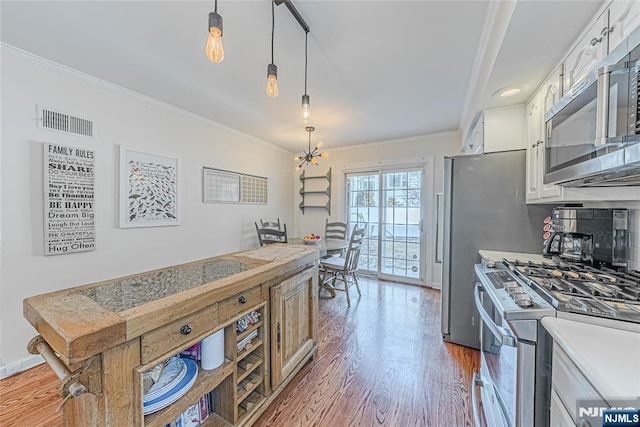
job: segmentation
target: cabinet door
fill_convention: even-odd
[[[562,74],[562,67],[558,67],[544,83],[541,90],[541,101],[542,107],[540,125],[540,140],[542,141],[537,147],[538,177],[538,195],[540,199],[553,198],[558,198],[562,196],[563,192],[563,188],[556,185],[543,183],[545,162],[545,151],[544,138],[546,125],[545,124],[545,114],[560,98],[561,94]]]
[[[541,133],[544,129],[544,117],[548,110],[559,100],[562,95],[562,66],[561,66],[554,70],[550,77],[545,81],[541,87],[541,101],[542,105],[541,118]]]
[[[609,8],[609,21],[608,50],[610,52],[636,28],[640,23],[640,1],[618,0],[614,0]]]
[[[271,383],[273,390],[288,376],[313,348],[316,335],[314,328],[316,321],[318,285],[317,266],[306,270],[271,288],[270,300],[271,304]]]
[[[550,417],[550,425],[553,427],[575,427],[576,425],[573,420],[573,419],[554,390],[552,390],[551,394]]]
[[[539,176],[540,172],[539,168],[538,149],[542,143],[541,132],[542,111],[541,113],[541,92],[538,92],[526,107],[527,121],[527,135],[526,158],[526,186],[527,190],[526,195],[527,201],[536,200],[539,196],[539,189],[538,185],[541,180]]]
[[[597,19],[577,45],[567,57],[564,63],[564,84],[565,94],[578,89],[588,73],[606,54],[606,48],[607,38],[603,37],[603,33],[606,35],[608,27],[608,14],[606,11]]]
[[[461,153],[466,154],[478,154],[482,153],[484,136],[484,118],[482,114],[477,120],[473,127],[469,132],[467,136],[466,140],[461,149]]]

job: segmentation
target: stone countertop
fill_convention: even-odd
[[[640,334],[633,332],[615,329],[558,318],[548,317],[542,319],[542,323],[545,328],[552,336],[556,344],[560,346],[604,399],[613,398],[626,398],[640,396]]]
[[[494,262],[498,262],[503,259],[503,258],[513,262],[513,261],[518,260],[522,262],[529,262],[529,261],[537,263],[545,262],[549,263],[551,260],[542,256],[541,254],[532,254],[512,252],[506,252],[486,250],[479,250],[478,252],[481,257],[486,260],[493,260]]]
[[[176,319],[176,313],[195,312],[225,298],[271,280],[291,274],[317,261],[319,256],[318,248],[312,246],[291,246],[276,244],[260,248],[196,261],[124,277],[30,297],[23,301],[23,315],[55,351],[69,364],[77,363],[103,351],[128,341]]]

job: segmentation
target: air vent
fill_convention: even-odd
[[[76,135],[84,136],[93,138],[95,134],[95,122],[91,120],[82,118],[58,111],[43,107],[37,106],[38,118],[38,127]]]

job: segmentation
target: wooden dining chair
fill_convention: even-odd
[[[260,219],[261,228],[263,229],[268,228],[279,230],[281,230],[281,225],[280,220],[278,217],[276,221],[264,221]]]
[[[347,240],[347,224],[343,222],[329,222],[328,217],[326,220],[324,238],[327,239],[332,239]],[[342,249],[337,250],[328,250],[327,253],[326,258],[337,255],[343,255],[344,253]]]
[[[331,282],[330,289],[335,290],[345,291],[348,306],[350,306],[349,286],[354,283],[360,297],[361,293],[358,282],[358,262],[367,227],[365,224],[359,228],[357,224],[353,229],[345,257],[334,257],[321,259],[320,268],[322,275],[322,285],[326,286]],[[335,288],[338,280],[344,282],[344,289]]]
[[[254,223],[257,233],[260,245],[261,246],[265,246],[269,244],[278,243],[288,243],[286,224],[283,224],[283,230],[278,230],[270,228],[260,228],[257,223]]]

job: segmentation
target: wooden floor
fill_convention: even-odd
[[[413,286],[365,279],[360,282],[363,295],[359,300],[353,287],[352,306],[347,308],[344,292],[331,299],[323,292],[320,299],[319,351],[317,357],[308,363],[254,425],[259,427],[320,426],[334,427],[357,426],[473,426],[470,404],[470,385],[472,373],[479,370],[479,352],[453,344],[443,343],[440,333],[439,291]],[[0,426],[62,426],[61,415],[56,409],[61,400],[57,394],[57,379],[45,364],[0,382]]]

